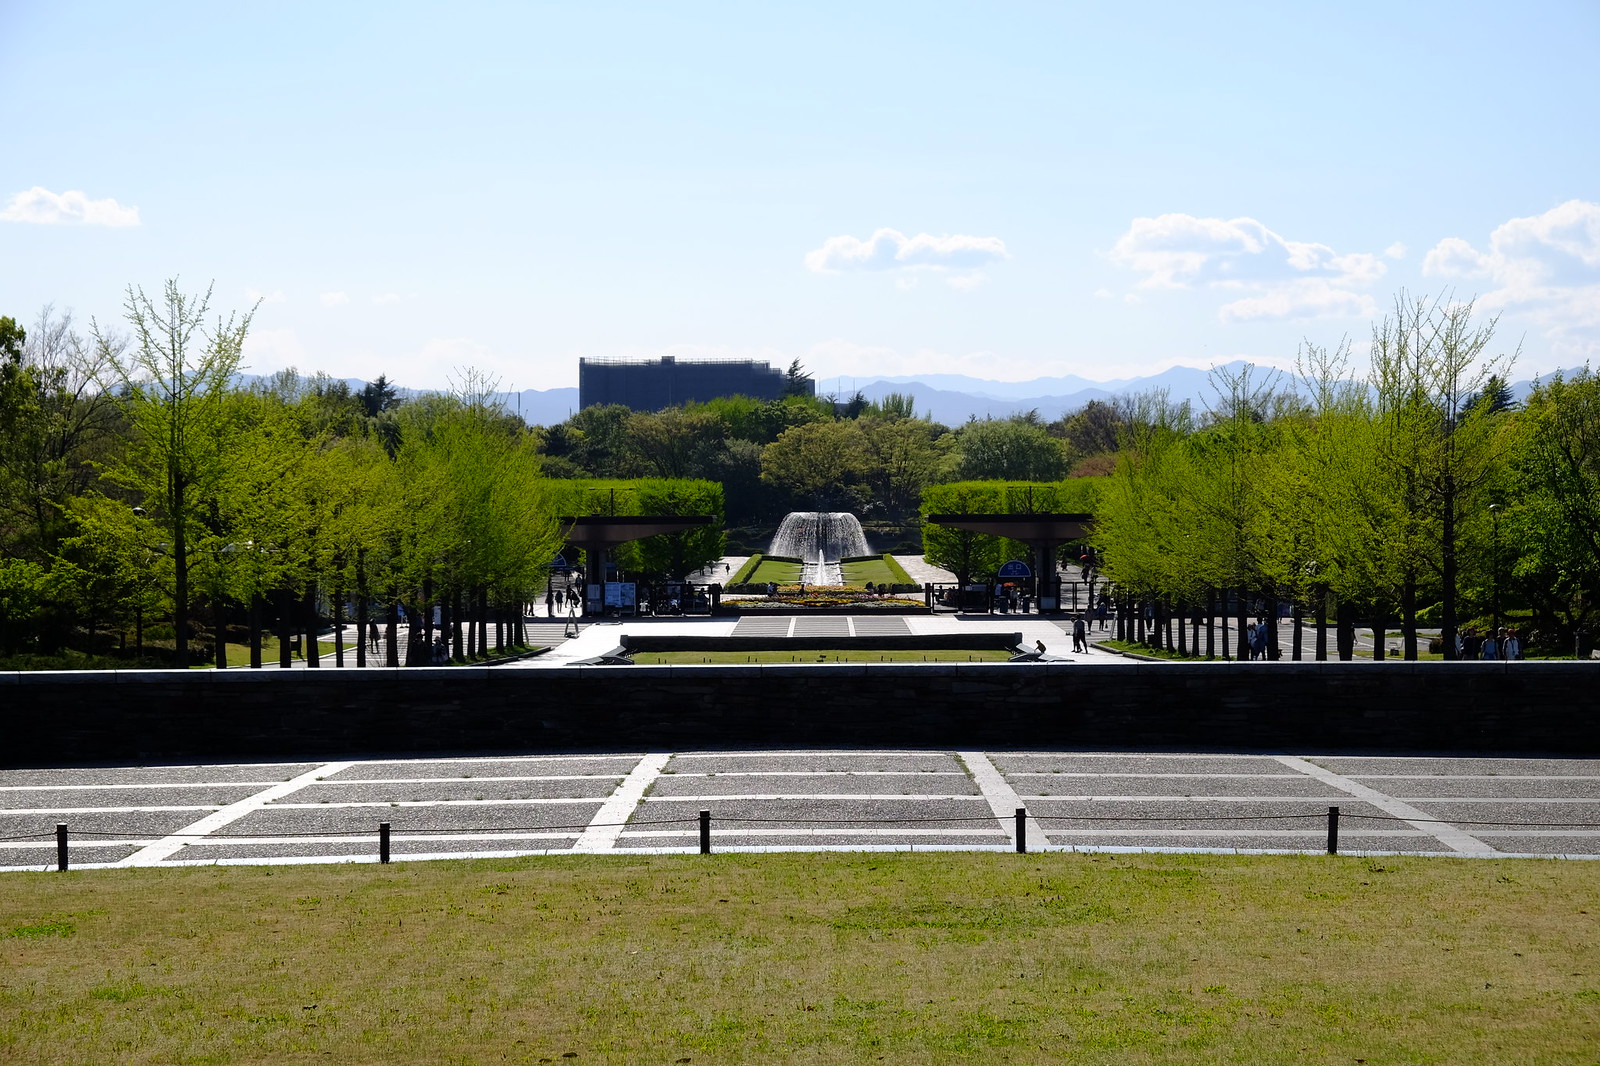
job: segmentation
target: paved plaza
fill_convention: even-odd
[[[379,822],[391,823],[394,860],[574,853],[692,852],[698,850],[699,810],[710,810],[713,850],[1014,850],[1017,807],[1027,808],[1026,837],[1029,850],[1319,852],[1325,847],[1327,807],[1341,807],[1341,852],[1600,857],[1600,760],[1337,755],[905,750],[591,753],[410,759],[358,758],[324,761],[0,771],[0,870],[40,870],[56,865],[55,825],[68,824],[73,868],[248,863],[376,861]]]

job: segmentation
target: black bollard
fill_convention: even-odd
[[[390,861],[390,840],[391,822],[381,822],[379,826],[379,862],[387,865]]]
[[[1338,832],[1340,808],[1336,806],[1329,806],[1328,811],[1327,842],[1327,853],[1333,855],[1338,853]]]
[[[68,826],[64,823],[57,823],[56,828],[56,836],[58,871],[64,872],[68,870],[69,864],[68,839]]]
[[[699,815],[699,849],[701,854],[711,854],[710,817],[710,810],[700,810]]]
[[[1027,808],[1016,808],[1015,813],[1015,826],[1016,852],[1024,855],[1027,851],[1026,824]]]

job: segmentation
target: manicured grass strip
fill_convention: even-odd
[[[841,570],[845,583],[853,585],[863,585],[869,581],[875,584],[891,584],[897,580],[891,570],[880,557],[841,563]]]
[[[746,580],[750,582],[774,582],[780,584],[793,584],[798,583],[802,569],[802,564],[791,561],[777,560],[770,557],[764,557],[760,564]]]
[[[152,869],[4,875],[0,922],[0,1059],[18,1062],[750,1063],[1204,1063],[1589,1063],[1600,1044],[1600,882],[1591,863],[1523,860],[951,854],[570,857],[426,864]]]
[[[1001,649],[982,649],[972,650],[944,649],[923,651],[903,650],[831,649],[795,651],[699,651],[639,652],[629,656],[638,665],[735,664],[770,664],[836,662],[1007,662],[1014,653]]]

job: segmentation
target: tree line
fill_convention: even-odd
[[[953,428],[917,415],[911,396],[894,393],[872,402],[859,393],[846,399],[794,394],[774,401],[731,396],[644,413],[620,405],[590,406],[560,424],[538,429],[547,473],[553,477],[648,477],[709,479],[724,485],[728,517],[732,525],[767,525],[796,510],[848,510],[869,522],[914,523],[924,492],[930,485],[971,480],[1052,481],[1111,469],[1122,415],[1114,404],[1099,401],[1050,423],[1035,411],[1005,419],[972,420]]]
[[[386,624],[385,661],[426,661],[434,609],[457,656],[481,655],[490,643],[519,642],[520,605],[540,594],[563,539],[560,516],[603,511],[602,490],[614,508],[618,487],[546,477],[540,435],[492,402],[493,383],[467,370],[448,392],[402,400],[383,377],[359,391],[321,375],[307,379],[289,370],[245,387],[238,372],[251,315],[212,316],[209,293],[191,296],[169,281],[158,294],[129,289],[123,329],[78,326],[47,307],[31,329],[0,317],[0,654],[51,654],[72,646],[98,651],[109,632],[171,646],[172,665],[189,666],[197,633],[206,632],[220,664],[226,628],[247,625],[256,648],[263,623],[279,630],[286,658],[289,633],[315,638],[320,604],[354,603],[363,623],[369,604]],[[721,514],[721,489],[713,484],[629,483],[621,493],[623,512]],[[629,561],[647,572],[679,573],[721,553],[718,531],[633,547]],[[395,644],[400,618],[422,619],[405,650]]]
[[[1343,646],[1357,619],[1401,630],[1406,655],[1416,654],[1418,627],[1439,625],[1448,655],[1465,619],[1496,621],[1514,606],[1529,613],[1545,644],[1569,642],[1590,619],[1600,586],[1600,385],[1589,371],[1541,381],[1519,407],[1504,384],[1516,354],[1492,351],[1496,321],[1475,322],[1472,304],[1402,296],[1373,332],[1369,373],[1353,377],[1351,345],[1303,345],[1295,374],[1216,373],[1214,400],[1201,411],[1154,393],[1094,402],[1047,423],[1038,413],[949,427],[918,416],[911,397],[732,397],[649,412],[593,406],[554,426],[532,428],[494,402],[494,382],[463,370],[448,392],[403,397],[384,376],[362,387],[287,371],[244,385],[238,371],[251,314],[211,317],[209,293],[191,296],[169,281],[157,295],[129,289],[122,326],[84,328],[47,307],[28,328],[0,317],[0,653],[61,648],[88,633],[151,629],[185,662],[197,617],[214,631],[245,616],[293,629],[313,621],[318,600],[380,605],[385,619],[441,606],[459,653],[485,647],[484,620],[540,595],[562,539],[559,516],[596,513],[697,513],[759,528],[791,510],[851,510],[872,521],[917,523],[920,513],[1026,509],[1094,512],[1103,574],[1150,618],[1158,641],[1185,612],[1279,604],[1337,620]],[[641,576],[680,577],[722,554],[721,528],[644,541],[618,552],[618,563]],[[929,559],[970,580],[985,578],[1019,546],[930,526],[923,537]]]
[[[1215,401],[1202,413],[1149,396],[1123,428],[1113,472],[1099,495],[1094,543],[1145,639],[1173,647],[1173,622],[1202,615],[1210,618],[1226,603],[1239,615],[1240,655],[1246,613],[1276,618],[1279,606],[1335,624],[1337,655],[1349,659],[1357,620],[1374,628],[1381,657],[1385,632],[1399,629],[1404,657],[1418,657],[1418,627],[1439,627],[1442,654],[1453,659],[1465,625],[1504,626],[1513,604],[1532,625],[1524,643],[1570,654],[1591,619],[1600,587],[1600,381],[1588,370],[1538,381],[1523,405],[1513,403],[1505,380],[1517,353],[1494,349],[1495,319],[1478,321],[1472,303],[1402,294],[1372,333],[1368,374],[1354,376],[1350,344],[1303,344],[1295,375],[1262,374],[1253,368],[1214,375]]]

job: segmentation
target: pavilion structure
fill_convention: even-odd
[[[1033,552],[1037,594],[1041,611],[1059,609],[1059,596],[1055,583],[1046,579],[1055,576],[1055,552],[1061,544],[1086,538],[1093,525],[1093,515],[1084,513],[1002,513],[998,514],[929,514],[926,521],[948,527],[1016,540],[1027,544]]]
[[[622,544],[660,534],[671,533],[712,525],[716,520],[712,515],[592,515],[560,518],[568,548],[583,549],[587,562],[586,583],[603,586],[606,578],[609,553]]]

